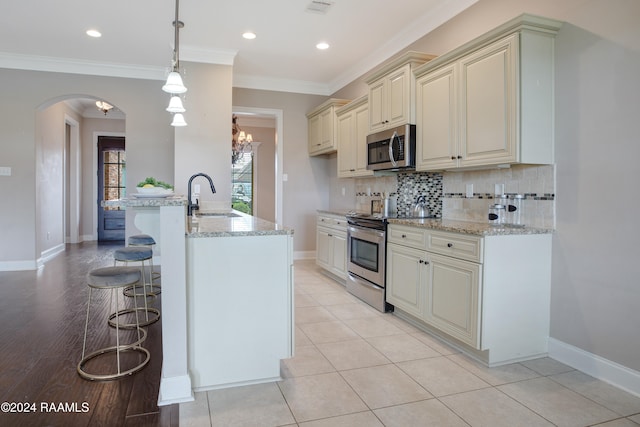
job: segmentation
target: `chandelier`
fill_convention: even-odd
[[[184,23],[179,20],[179,0],[175,1],[175,20],[173,21],[174,31],[174,46],[172,62],[172,70],[169,74],[166,82],[162,89],[171,95],[169,106],[165,109],[173,114],[172,126],[187,126],[182,113],[186,111],[182,104],[182,100],[179,95],[185,93],[188,89],[184,86],[180,72],[179,55],[179,30],[184,27]]]
[[[96,107],[97,107],[99,111],[103,112],[105,116],[106,116],[109,111],[114,108],[113,106],[108,103],[104,101],[96,101]]]
[[[252,135],[244,132],[240,127],[237,122],[238,118],[234,114],[232,117],[232,164],[234,164],[241,159],[245,153],[252,153]]]

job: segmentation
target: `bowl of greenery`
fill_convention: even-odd
[[[167,183],[158,180],[152,177],[147,177],[145,180],[138,183],[136,188],[138,193],[141,194],[154,195],[152,194],[162,195],[169,194],[173,193],[173,186]]]

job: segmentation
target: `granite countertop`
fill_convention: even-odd
[[[187,202],[186,197],[178,195],[161,198],[139,197],[135,197],[133,196],[122,199],[103,201],[101,202],[101,206],[106,207],[150,207],[173,206],[186,206]]]
[[[406,218],[388,218],[389,224],[398,224],[436,230],[462,233],[483,236],[516,235],[549,234],[553,233],[552,229],[528,227],[511,227],[507,226],[497,227],[487,223],[467,221],[443,219],[428,219]],[[317,212],[321,214],[330,214],[344,216],[354,211],[344,210],[318,210]]]
[[[514,235],[549,234],[554,232],[550,229],[527,227],[513,227],[505,226],[499,227],[491,225],[487,223],[442,219],[407,219],[391,218],[388,220],[390,224],[399,224],[436,230],[462,233],[483,236]]]
[[[197,215],[195,219],[188,219],[186,238],[201,238],[243,236],[291,235],[293,235],[294,230],[259,218],[236,211],[231,211],[231,216],[227,216],[222,212],[208,212],[211,216],[206,216],[207,212],[203,212],[206,215]]]

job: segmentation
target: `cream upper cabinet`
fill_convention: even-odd
[[[367,162],[366,137],[368,133],[369,123],[369,110],[366,96],[353,101],[341,108],[337,110],[338,136],[338,151],[337,155],[338,171],[338,177],[354,177],[369,176],[373,175],[373,171],[367,170]]]
[[[417,100],[416,113],[417,117],[416,136],[416,169],[420,170],[441,169],[456,167],[458,162],[458,131],[457,102],[456,97],[457,89],[456,85],[457,69],[456,65],[448,65],[429,74],[417,80],[416,84]]]
[[[310,156],[333,153],[337,150],[337,121],[335,113],[336,109],[348,103],[350,100],[336,99],[331,98],[307,114],[308,124],[308,150]]]
[[[523,15],[485,35],[416,69],[416,103],[417,147],[416,169],[426,171],[459,168],[491,166],[516,163],[549,164],[554,163],[553,109],[554,39],[561,22]]]
[[[369,87],[368,97],[369,101],[369,133],[375,132],[391,128],[407,123],[415,124],[415,80],[412,69],[425,62],[431,60],[435,56],[414,52],[409,52],[397,59],[385,65],[380,69],[369,75],[365,80]]]

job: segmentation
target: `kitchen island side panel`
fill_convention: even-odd
[[[280,380],[280,360],[291,357],[293,345],[293,282],[292,235],[268,235],[264,236],[242,236],[199,238],[187,238],[188,345],[189,351],[189,367],[194,390],[214,389],[236,385]]]

